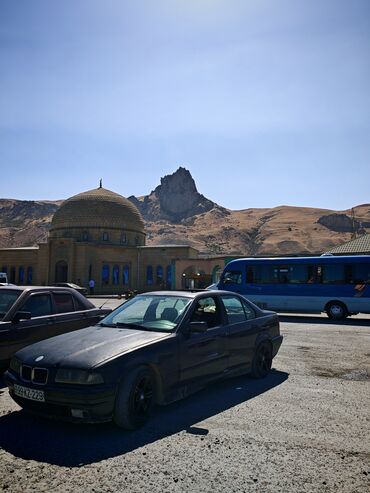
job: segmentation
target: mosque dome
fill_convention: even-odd
[[[51,235],[60,233],[62,231],[81,229],[110,229],[135,232],[136,233],[145,234],[144,229],[144,222],[137,208],[129,200],[118,194],[102,187],[80,193],[64,201],[55,213],[51,223],[50,230]]]

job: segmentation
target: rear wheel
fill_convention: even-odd
[[[341,320],[345,319],[348,315],[348,311],[345,305],[342,303],[338,301],[333,301],[328,304],[326,308],[326,312],[329,318],[335,320]]]
[[[148,419],[151,413],[155,401],[154,397],[155,389],[154,380],[151,371],[144,367],[138,367],[130,372],[122,382],[117,393],[113,420],[117,426],[130,430],[138,428],[144,424]]]
[[[251,373],[252,377],[257,378],[262,378],[266,376],[270,372],[272,364],[272,353],[271,344],[266,341],[258,345],[255,352],[252,363],[252,369]]]

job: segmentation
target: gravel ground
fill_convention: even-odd
[[[147,426],[137,432],[124,432],[110,424],[94,425],[75,425],[44,420],[26,415],[9,397],[7,389],[0,385],[0,488],[10,492],[76,492],[213,492],[370,492],[370,316],[356,316],[339,325],[323,317],[281,316],[281,329],[285,338],[270,375],[261,381],[255,381],[247,377],[233,379],[210,387],[185,400],[157,410]],[[108,305],[113,307],[117,300],[110,300]]]

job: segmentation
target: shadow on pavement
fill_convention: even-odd
[[[307,324],[335,325],[348,326],[370,326],[370,318],[362,318],[364,319],[356,318],[354,319],[350,317],[344,320],[332,320],[324,315],[322,317],[318,316],[302,315],[297,315],[293,314],[291,315],[283,314],[279,314],[279,318],[280,322]]]
[[[3,377],[4,375],[4,371],[0,371],[0,395],[6,391],[7,390],[7,386],[5,382]]]
[[[164,407],[158,408],[147,424],[141,429],[131,432],[121,430],[110,423],[97,425],[85,425],[51,421],[33,416],[21,411],[13,412],[0,418],[0,447],[17,457],[68,467],[77,467],[121,455],[158,440],[185,430],[194,435],[206,435],[209,431],[202,427],[196,427],[195,424],[266,392],[287,380],[288,373],[272,370],[268,376],[261,380],[254,380],[246,376],[235,378],[215,384],[185,400]]]

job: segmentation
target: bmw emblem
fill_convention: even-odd
[[[40,356],[38,356],[35,360],[35,362],[39,362],[44,359],[44,356],[42,355]]]

